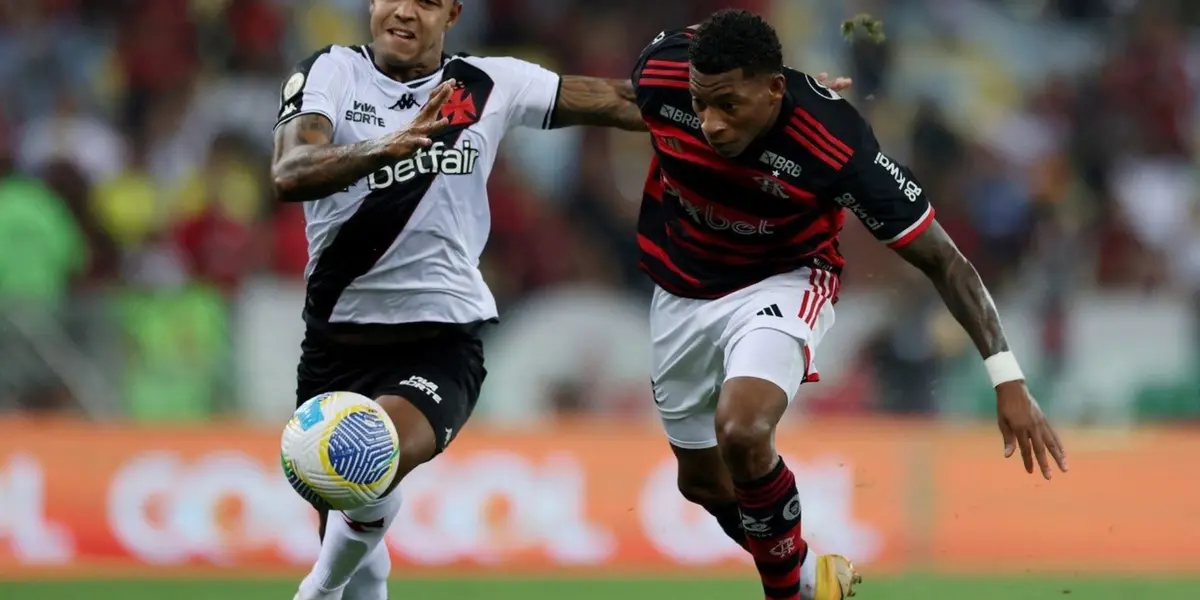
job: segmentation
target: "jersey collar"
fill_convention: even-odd
[[[452,57],[450,55],[443,53],[441,58],[441,62],[438,69],[426,76],[413,80],[402,82],[396,82],[411,88],[418,88],[428,83],[438,76],[441,70]],[[360,47],[362,52],[377,72],[387,76],[375,61],[375,54],[371,44],[366,44]]]

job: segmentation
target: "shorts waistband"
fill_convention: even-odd
[[[357,345],[382,345],[422,341],[447,336],[477,336],[489,321],[480,321],[469,323],[416,322],[410,323],[384,324],[339,323],[308,325],[306,335],[320,338],[340,344]]]

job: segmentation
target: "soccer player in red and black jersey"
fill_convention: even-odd
[[[870,126],[852,105],[812,76],[783,66],[781,45],[773,28],[753,12],[719,11],[700,26],[660,34],[640,56],[632,75],[638,105],[651,134],[655,155],[646,184],[638,231],[642,267],[656,283],[651,315],[654,397],[679,466],[679,485],[684,497],[711,512],[729,535],[753,555],[767,599],[837,600],[852,594],[859,577],[845,557],[811,553],[801,533],[801,506],[794,477],[772,446],[775,428],[802,383],[818,380],[814,352],[834,321],[833,309],[844,264],[837,238],[849,211],[878,238],[927,275],[982,354],[996,389],[998,420],[1008,457],[1019,447],[1028,473],[1036,462],[1049,480],[1053,461],[1067,470],[1062,444],[1026,388],[1020,369],[1008,347],[994,304],[976,272],[936,221],[934,210],[914,173],[881,150]]]

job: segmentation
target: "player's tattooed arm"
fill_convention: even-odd
[[[631,80],[606,79],[578,76],[562,76],[560,92],[554,108],[551,124],[551,128],[586,125],[609,127],[632,131],[648,131],[636,102],[636,94]]]
[[[333,125],[326,116],[314,113],[301,115],[276,129],[271,174],[277,196],[282,201],[301,202],[324,198],[345,188],[388,163],[387,140],[378,139],[345,145],[333,145]]]
[[[952,314],[968,333],[985,360],[1008,351],[998,314],[991,297],[971,263],[962,255],[948,235],[935,221],[911,242],[897,250],[903,258],[924,272],[932,281]],[[1064,447],[1059,437],[1030,393],[1018,366],[1010,353],[1001,363],[1004,368],[997,373],[989,370],[997,396],[997,419],[1004,443],[1004,455],[1007,459],[1019,450],[1026,471],[1032,475],[1036,463],[1046,481],[1052,478],[1052,464],[1056,464],[1061,472],[1066,472],[1068,468]]]
[[[996,307],[984,284],[973,266],[961,253],[944,229],[935,221],[922,233],[909,243],[897,249],[897,253],[910,264],[918,268],[930,279],[942,298],[949,311],[967,332],[982,356],[986,358],[1008,350],[1007,344]]]
[[[333,145],[333,124],[322,114],[302,114],[276,129],[271,173],[275,191],[279,199],[290,202],[302,202],[324,198],[348,187],[371,173],[432,144],[432,136],[448,125],[448,120],[440,115],[440,110],[457,83],[452,78],[440,84],[409,125],[378,138],[345,145]]]

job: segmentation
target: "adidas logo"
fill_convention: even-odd
[[[756,313],[757,316],[765,316],[782,317],[782,314],[779,308],[776,304],[773,304],[761,310]]]

